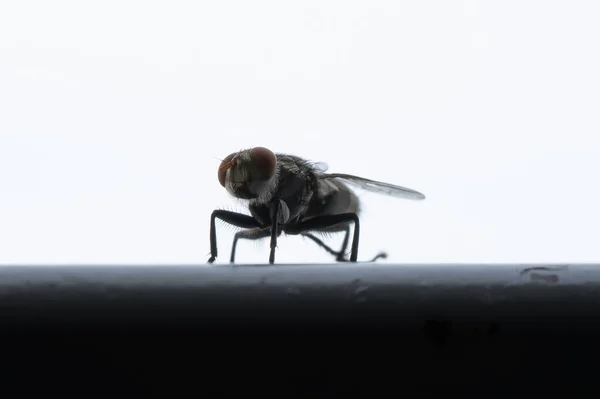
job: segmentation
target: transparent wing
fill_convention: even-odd
[[[323,173],[327,171],[328,169],[329,168],[327,163],[323,162],[316,162],[311,166],[319,173]]]
[[[340,179],[346,182],[354,185],[362,189],[372,192],[394,196],[407,199],[418,200],[425,199],[425,195],[417,191],[404,187],[383,182],[376,181],[352,175],[346,174],[335,173],[333,174],[321,174],[320,177],[326,179]]]

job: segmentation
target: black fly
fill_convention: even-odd
[[[221,163],[218,170],[218,181],[232,196],[248,201],[248,206],[251,216],[224,210],[216,210],[212,213],[210,227],[210,237],[211,255],[207,263],[214,262],[218,254],[217,249],[215,220],[218,218],[232,225],[247,229],[236,233],[233,243],[230,261],[234,263],[237,242],[240,238],[254,240],[271,236],[269,263],[274,263],[277,239],[283,232],[289,235],[301,235],[309,238],[336,257],[339,262],[357,262],[359,235],[359,218],[360,204],[358,198],[346,184],[352,185],[370,191],[415,200],[425,199],[424,195],[411,189],[346,174],[326,173],[326,164],[310,162],[294,155],[276,154],[264,147],[255,147],[228,155]],[[342,247],[339,251],[335,251],[310,232],[325,233],[346,232]],[[349,239],[351,222],[354,226],[350,260],[345,257]],[[388,255],[380,252],[372,261]]]

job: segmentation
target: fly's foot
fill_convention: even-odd
[[[216,259],[216,257],[215,256],[211,256],[208,261],[207,263],[213,263]]]
[[[386,259],[387,257],[388,256],[386,252],[381,252],[375,256],[370,262],[374,262],[378,259],[381,258]]]
[[[386,252],[380,252],[374,257],[370,260],[365,262],[371,263],[376,261],[378,259],[383,258],[381,259],[386,259],[388,255],[387,254]],[[336,261],[341,262],[350,262],[350,260],[346,258],[343,254],[338,254],[336,258]]]
[[[341,253],[337,255],[336,260],[338,262],[348,262],[349,260],[345,258],[344,254],[341,254]]]

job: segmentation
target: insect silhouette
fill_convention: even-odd
[[[233,241],[230,262],[235,263],[236,247],[239,239],[255,240],[270,237],[270,248],[269,263],[274,264],[278,237],[283,233],[287,235],[301,235],[310,239],[334,256],[338,262],[357,262],[360,233],[359,218],[360,204],[359,199],[349,186],[353,186],[369,191],[414,200],[422,200],[426,197],[419,192],[408,188],[347,174],[335,173],[327,173],[327,165],[320,162],[312,162],[294,155],[275,153],[265,147],[254,147],[229,154],[221,163],[218,169],[218,181],[233,196],[247,203],[250,215],[223,210],[216,210],[212,212],[210,224],[210,245],[211,255],[207,263],[213,263],[218,257],[215,220],[219,219],[235,226],[246,229],[236,233]],[[313,233],[329,234],[328,233],[346,232],[340,251],[333,250]],[[351,223],[354,226],[350,258],[346,259]],[[371,261],[388,256],[382,251],[374,257]]]

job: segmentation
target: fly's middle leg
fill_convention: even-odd
[[[265,238],[270,236],[271,228],[267,227],[265,228],[260,228],[248,230],[240,231],[235,234],[232,246],[231,254],[230,259],[230,264],[235,262],[236,249],[238,240],[241,239],[256,240]]]
[[[277,238],[281,233],[280,227],[279,220],[280,211],[282,211],[282,206],[280,201],[276,200],[271,203],[270,211],[271,221],[272,221],[271,232],[270,248],[269,263],[272,264],[274,263],[275,255],[275,249],[277,245]]]

